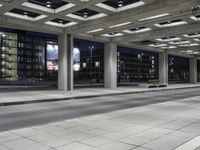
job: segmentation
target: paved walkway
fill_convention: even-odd
[[[24,90],[14,91],[9,91],[9,88],[5,90],[8,92],[0,92],[0,105],[11,105],[28,103],[43,102],[55,101],[62,100],[73,99],[84,98],[95,97],[112,95],[123,94],[134,93],[138,93],[154,91],[170,90],[177,89],[200,87],[200,84],[172,84],[167,87],[161,88],[146,88],[145,86],[133,87],[120,87],[116,89],[97,88],[93,88],[77,89],[72,92],[66,92],[55,90],[33,90],[27,91],[29,90],[22,91]]]
[[[156,104],[140,107],[115,111],[107,113],[89,116],[38,126],[30,127],[14,130],[4,132],[0,132],[0,150],[174,150],[200,150],[200,98],[199,96],[180,100]]]

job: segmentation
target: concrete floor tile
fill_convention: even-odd
[[[135,146],[123,143],[119,142],[111,142],[113,143],[106,144],[102,146],[100,146],[100,149],[105,150],[130,150],[134,148]]]
[[[12,149],[15,150],[16,148],[16,150],[21,149],[26,146],[32,145],[37,143],[33,141],[28,139],[22,138],[20,139],[19,139],[7,142],[2,143],[2,145],[5,145],[3,146],[10,148],[8,149]]]
[[[49,140],[41,142],[42,145],[48,146],[54,148],[58,147],[72,143],[73,143],[73,141],[65,138],[63,137],[59,137],[61,138],[52,139],[54,140]]]
[[[76,142],[74,143],[62,146],[58,148],[55,149],[57,150],[99,150],[97,148],[84,144]]]
[[[132,136],[128,136],[130,137],[126,137],[119,140],[121,142],[134,145],[136,146],[140,146],[150,141],[151,140],[149,140],[145,138],[138,137]]]
[[[107,144],[112,142],[114,140],[110,140],[106,138],[98,137],[92,137],[94,138],[90,138],[85,140],[79,141],[82,143],[97,147],[100,146]]]

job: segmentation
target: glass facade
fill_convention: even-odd
[[[180,57],[176,56],[169,55],[168,60],[168,67],[169,65],[168,74],[169,82],[173,83],[175,82],[179,83],[184,82],[189,82],[189,58]]]
[[[75,86],[84,85],[103,85],[104,83],[104,44],[90,41],[78,39],[74,39],[74,64],[73,69],[74,67],[74,80]]]
[[[2,32],[0,35],[0,67],[1,65],[0,74],[0,80],[3,81],[14,81],[18,79],[18,71],[17,67],[18,55],[18,51],[17,44],[18,38],[17,34],[13,33]]]
[[[200,82],[200,60],[197,60],[197,82]]]
[[[158,77],[158,55],[157,53],[149,52],[141,50],[133,49],[122,47],[118,47],[117,58],[118,56],[117,62],[118,85],[125,83],[130,83],[147,82],[151,79],[157,79]]]
[[[56,36],[55,36],[44,34],[14,30],[4,29],[6,30],[0,30],[0,64],[1,68],[0,77],[0,81],[4,82],[7,81],[15,81],[34,82],[45,81],[49,79],[49,72],[47,68],[48,63],[47,56],[49,49],[50,49],[48,45],[50,40],[51,42],[56,41],[57,41]]]

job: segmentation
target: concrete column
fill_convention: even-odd
[[[72,35],[68,34],[61,34],[63,35],[59,35],[58,41],[59,49],[58,55],[59,59],[58,66],[58,89],[64,91],[72,91],[73,89],[73,39]]]
[[[197,82],[197,59],[195,58],[190,58],[190,82],[194,84],[198,83]]]
[[[167,52],[160,52],[159,55],[159,79],[160,83],[164,84],[168,84],[168,56]]]
[[[107,43],[105,44],[104,53],[104,86],[105,88],[109,88],[113,89],[117,87],[117,44],[115,43],[109,42],[111,43]]]

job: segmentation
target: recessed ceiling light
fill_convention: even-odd
[[[107,27],[112,29],[113,28],[115,28],[127,25],[131,24],[133,22],[126,22],[124,23],[117,24],[115,25]]]
[[[182,25],[187,24],[187,22],[180,20],[172,20],[174,21],[169,21],[156,24],[153,24],[157,27],[161,27],[159,28],[166,27],[170,27]]]
[[[51,1],[47,1],[46,3],[46,7],[51,8],[52,6],[52,5]]]
[[[189,44],[185,44],[179,46],[181,47],[185,47],[196,46],[200,45],[197,43],[193,43]]]
[[[161,14],[149,17],[145,18],[139,19],[139,21],[145,21],[159,18],[171,15],[168,13],[163,13],[165,14]]]
[[[120,33],[116,33],[112,32],[114,33],[102,34],[102,36],[109,37],[114,37],[123,36],[125,34]]]
[[[0,4],[0,8],[1,7],[4,5]]]
[[[194,33],[192,34],[185,34],[182,36],[189,38],[196,38],[200,37],[200,33]]]
[[[97,29],[86,32],[89,33],[93,33],[105,30],[102,28],[99,29]]]
[[[154,44],[149,44],[149,46],[158,48],[159,47],[164,47],[168,45],[164,43],[156,43]]]
[[[84,12],[83,13],[83,17],[86,18],[88,17],[88,12],[86,11]]]
[[[168,42],[180,40],[182,39],[178,37],[167,37],[165,38],[161,38],[155,39],[158,41],[164,42]]]
[[[44,23],[50,25],[64,28],[67,27],[72,26],[78,24],[75,22],[71,22],[64,24],[64,20],[63,23],[60,23],[60,21],[57,23],[58,22],[48,21]]]
[[[118,0],[118,7],[122,7],[123,5],[123,1],[122,0]]]
[[[187,44],[192,42],[190,41],[173,41],[169,42],[169,44],[178,45],[183,44]]]
[[[200,21],[200,15],[196,16],[191,16],[190,18],[196,21]]]
[[[151,28],[141,27],[137,27],[139,28],[136,28],[128,30],[127,30],[122,31],[129,34],[133,34],[145,32],[152,30]]]
[[[194,39],[195,41],[200,42],[200,39],[198,38]]]
[[[160,47],[163,49],[174,49],[178,47],[175,46],[168,46],[164,47]]]
[[[28,12],[24,12],[23,14],[26,18],[28,16]]]

